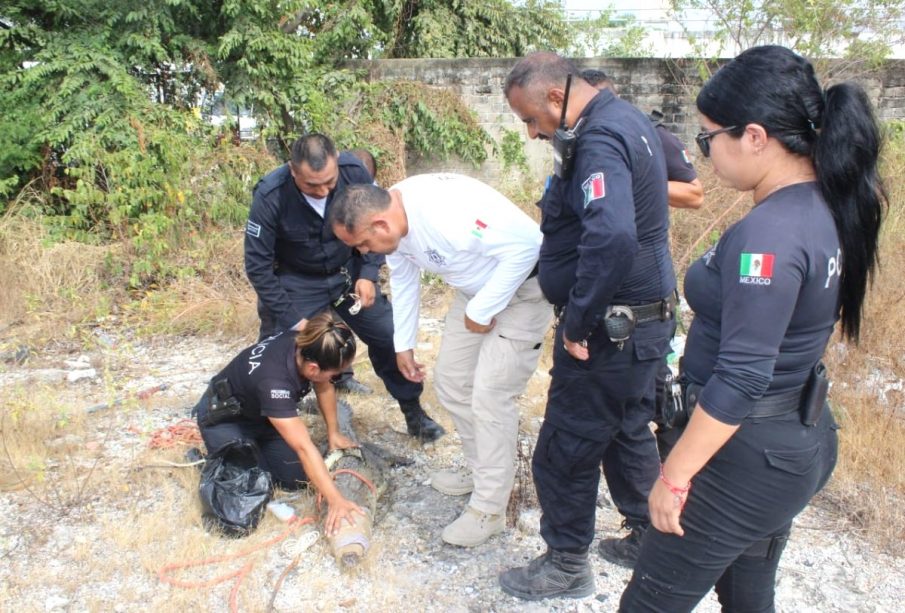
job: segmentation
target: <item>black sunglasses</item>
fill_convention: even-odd
[[[696,135],[695,140],[704,157],[709,158],[710,156],[710,139],[719,134],[729,132],[738,128],[734,124],[733,126],[721,128],[714,130],[701,132]]]

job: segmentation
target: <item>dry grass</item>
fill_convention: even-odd
[[[869,294],[863,320],[860,344],[843,345],[838,335],[833,338],[826,361],[834,379],[830,399],[840,425],[840,459],[833,479],[825,497],[842,512],[853,529],[863,530],[868,539],[892,551],[898,551],[905,536],[905,472],[905,393],[903,389],[905,370],[905,315],[900,307],[905,295],[905,280],[899,272],[905,268],[905,186],[902,173],[889,171],[891,207],[884,227],[881,246],[882,268]]]
[[[198,274],[176,279],[163,288],[146,294],[131,303],[128,310],[132,325],[154,334],[219,334],[235,337],[246,337],[250,343],[257,336],[258,322],[255,294],[244,272],[243,234],[239,231],[211,233],[202,239],[196,238],[195,245],[180,256],[183,261],[201,269]]]
[[[55,517],[64,516],[82,507],[91,495],[92,482],[98,479],[99,468],[97,460],[104,433],[99,431],[88,438],[83,414],[71,411],[66,397],[56,388],[50,386],[31,388],[3,388],[0,397],[0,491],[25,490]]]
[[[38,345],[74,324],[96,316],[109,313],[126,296],[123,290],[108,287],[109,278],[105,271],[105,259],[118,257],[119,246],[97,246],[71,242],[52,243],[45,228],[39,222],[7,212],[0,220],[0,295],[0,335],[8,328],[16,326],[18,335]]]

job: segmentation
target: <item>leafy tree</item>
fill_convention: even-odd
[[[784,44],[811,58],[845,58],[853,62],[875,64],[888,57],[893,45],[905,41],[905,34],[900,27],[905,13],[905,5],[898,0],[671,0],[672,8],[681,24],[683,14],[691,10],[706,10],[715,16],[717,25],[714,38],[718,46],[715,55],[732,55],[751,46],[762,44]],[[697,41],[699,50],[703,53],[703,41]]]
[[[518,5],[502,0],[386,0],[375,2],[386,8],[378,13],[385,17],[380,26],[387,38],[383,57],[392,58],[417,57],[507,57],[520,56],[537,49],[563,47],[567,37],[567,30],[563,21],[561,2],[546,0],[529,0]]]
[[[213,221],[211,213],[230,221],[240,218],[252,181],[274,162],[224,141],[196,113],[200,93],[224,89],[229,102],[254,109],[269,136],[284,144],[304,130],[318,129],[335,135],[340,145],[378,144],[378,151],[403,163],[405,149],[444,156],[454,153],[477,164],[485,159],[490,139],[456,98],[421,85],[370,84],[341,66],[345,59],[367,57],[518,55],[538,46],[556,46],[565,34],[555,1],[531,0],[517,6],[504,0],[374,0],[330,2],[323,0],[53,0],[8,0],[0,10],[0,105],[7,110],[0,118],[0,197],[12,195],[28,180],[42,178],[43,195],[32,211],[42,213],[60,233],[83,240],[123,239],[133,260],[130,279],[136,287],[177,272],[163,266],[162,256],[194,228]],[[210,169],[220,169],[230,177],[220,177]]]
[[[617,16],[613,8],[601,11],[596,17],[590,17],[569,23],[570,34],[569,43],[564,50],[564,54],[575,57],[596,57],[600,56],[619,57],[648,57],[653,53],[652,45],[646,41],[646,30],[632,15]]]

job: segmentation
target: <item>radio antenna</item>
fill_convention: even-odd
[[[572,76],[570,72],[567,77],[564,95],[564,100],[561,115],[560,124],[561,128],[566,129],[566,114],[571,84]]]

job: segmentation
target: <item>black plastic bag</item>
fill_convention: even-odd
[[[218,530],[227,536],[237,538],[247,536],[257,527],[266,505],[270,501],[273,489],[271,474],[261,468],[261,454],[256,444],[246,440],[232,440],[209,455],[202,470],[199,488],[202,505],[202,520],[207,531]]]

